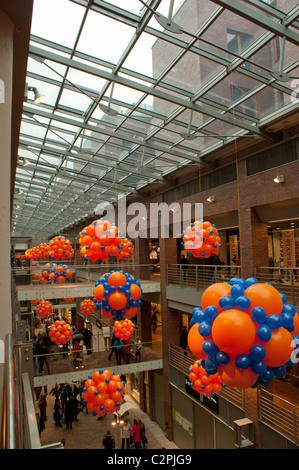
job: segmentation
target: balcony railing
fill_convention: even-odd
[[[202,265],[170,264],[167,268],[167,285],[174,285],[182,287],[190,287],[198,289],[205,288],[214,283],[228,281],[233,277],[240,277],[241,269],[239,266],[228,266]]]
[[[264,389],[260,389],[258,394],[259,400],[259,420],[266,425],[277,432],[278,432],[289,440],[298,445],[299,443],[298,439],[299,411],[299,407],[277,396],[272,394]]]
[[[288,303],[295,305],[299,305],[299,268],[293,268],[271,267],[256,267],[255,270],[254,275],[259,282],[268,282],[272,284],[279,292],[284,293],[287,297]]]

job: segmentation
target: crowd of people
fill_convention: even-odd
[[[133,349],[133,342],[129,339],[121,340],[118,336],[117,338],[114,333],[111,340],[111,348],[110,352],[108,356],[108,360],[111,361],[114,354],[117,362],[117,365],[121,365],[123,359],[125,364],[129,364],[134,357],[134,348],[135,350],[135,362],[141,361],[141,352],[142,344],[140,338],[136,343]]]
[[[121,449],[129,449],[133,447],[136,449],[146,449],[146,444],[148,444],[148,440],[145,433],[145,426],[141,419],[134,419],[132,426],[126,417],[123,424],[120,429]],[[102,443],[103,447],[107,450],[114,449],[116,444],[115,445],[115,440],[109,428],[103,438]]]

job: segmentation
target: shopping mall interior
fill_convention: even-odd
[[[0,182],[1,214],[0,352],[2,449],[105,449],[107,431],[117,450],[126,444],[133,449],[211,450],[218,449],[299,449],[299,373],[297,351],[299,340],[299,192],[298,180],[299,130],[299,8],[297,0],[0,0]],[[128,422],[131,427],[127,441],[123,435]]]

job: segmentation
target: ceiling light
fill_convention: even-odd
[[[20,188],[18,191],[18,195],[22,194],[23,192]]]
[[[40,93],[36,87],[28,87],[28,91],[32,91],[34,94],[34,102],[38,104],[44,101],[46,97],[44,94]]]
[[[211,203],[214,202],[215,202],[216,199],[214,195],[212,195],[208,197],[207,200],[207,201]]]
[[[19,163],[24,167],[30,164],[30,161],[29,161],[22,157],[19,158]]]
[[[276,183],[282,183],[286,180],[285,179],[284,175],[279,175],[275,177],[273,181]]]
[[[21,207],[18,205],[17,204],[15,208],[18,209]]]

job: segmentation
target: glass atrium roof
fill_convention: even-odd
[[[93,214],[100,201],[117,202],[118,196],[140,195],[149,184],[167,183],[167,176],[188,164],[200,168],[205,166],[205,158],[214,151],[239,138],[271,140],[272,136],[264,127],[272,121],[296,108],[298,100],[294,99],[294,88],[299,76],[298,33],[298,0],[77,0],[35,0],[34,4],[26,81],[28,86],[27,99],[24,103],[20,134],[13,214],[13,235],[30,236],[39,243]],[[35,88],[46,97],[42,102],[34,103]]]

